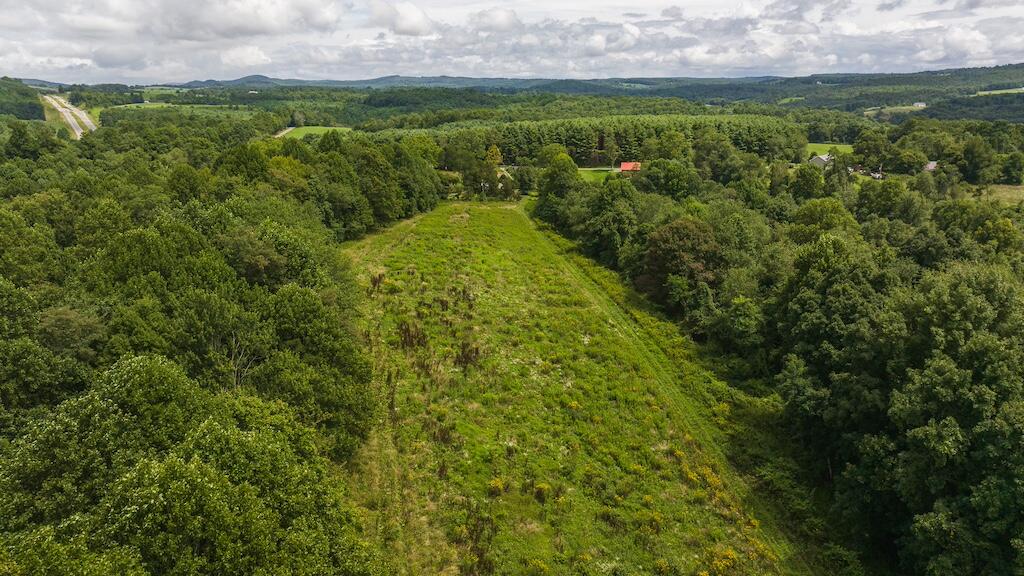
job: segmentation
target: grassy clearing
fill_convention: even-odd
[[[603,183],[606,177],[610,174],[614,172],[614,169],[610,167],[603,167],[599,168],[583,168],[579,169],[579,175],[585,180],[597,184]]]
[[[1017,204],[1024,201],[1024,185],[991,185],[986,193],[986,197],[994,200],[1008,204]]]
[[[570,242],[537,229],[520,205],[453,203],[345,247],[367,292],[362,330],[373,353],[380,406],[378,425],[355,463],[350,481],[353,495],[362,505],[365,525],[389,552],[397,573],[406,574],[732,574],[808,574],[807,550],[789,539],[743,477],[728,462],[729,431],[737,394],[696,362],[693,344],[671,323],[662,320],[613,273],[580,256]]]
[[[902,106],[890,106],[869,108],[864,111],[864,116],[874,118],[881,116],[886,117],[893,115],[891,114],[910,113],[917,112],[925,109],[928,106],[920,107],[909,105],[904,105]]]
[[[985,96],[990,95],[1009,94],[1024,93],[1024,87],[1019,87],[1017,88],[1013,88],[996,90],[982,91],[978,91],[974,96]]]
[[[301,138],[307,135],[321,135],[333,130],[344,131],[349,131],[352,129],[348,127],[313,126],[304,126],[302,127],[298,127],[284,135],[286,137]]]
[[[816,143],[808,143],[807,148],[808,152],[817,155],[826,154],[833,148],[837,149],[842,153],[852,153],[853,149],[852,145],[846,144]]]

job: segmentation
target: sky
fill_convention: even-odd
[[[833,72],[901,72],[1024,62],[1024,0],[698,0],[677,2],[593,0],[580,1],[524,0],[518,2],[407,0],[0,0],[0,75],[68,82],[160,83],[212,78],[227,79],[253,74],[306,79],[366,79],[385,75],[561,78],[800,75]]]

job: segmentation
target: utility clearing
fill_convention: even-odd
[[[611,273],[578,254],[573,244],[537,227],[520,204],[451,203],[344,247],[367,294],[360,327],[374,358],[379,409],[375,430],[352,466],[349,483],[368,531],[387,551],[397,574],[810,574],[807,544],[788,536],[776,511],[754,495],[750,480],[731,465],[728,455],[733,404],[742,396],[701,366],[692,343]]]

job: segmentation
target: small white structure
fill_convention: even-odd
[[[930,161],[926,163],[927,164],[923,167],[923,171],[928,172],[932,172],[936,170],[937,168],[938,162],[936,161]]]
[[[912,107],[919,108],[926,108],[927,106],[926,102],[914,102]]]
[[[820,168],[824,168],[828,164],[832,157],[828,154],[824,155],[816,155],[812,157],[808,160],[809,163]]]

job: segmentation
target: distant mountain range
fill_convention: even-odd
[[[274,78],[262,75],[253,75],[231,80],[201,80],[169,85],[187,88],[207,88],[220,87],[253,88],[283,86],[304,86],[370,88],[419,87],[472,88],[495,90],[535,90],[555,92],[617,94],[669,92],[686,87],[704,87],[711,91],[743,86],[760,92],[769,87],[785,90],[800,87],[820,88],[859,86],[865,87],[904,86],[908,85],[953,87],[967,84],[976,85],[981,89],[998,89],[1004,86],[1024,86],[1024,63],[984,68],[966,68],[896,74],[864,73],[817,74],[799,77],[766,76],[734,78],[704,78],[682,77],[645,78],[567,79],[543,78],[518,79],[514,78],[482,78],[451,76],[429,76],[419,77],[394,75],[362,80],[310,80]]]
[[[781,77],[718,78],[632,78],[576,79],[532,78],[527,79],[507,78],[483,78],[452,76],[431,76],[419,77],[394,75],[362,80],[308,80],[275,78],[262,75],[252,75],[232,80],[206,80],[167,85],[185,88],[254,88],[311,86],[318,87],[378,88],[413,87],[468,88],[515,91],[534,90],[554,92],[589,93],[633,93],[680,85],[715,85],[757,83],[786,80]]]
[[[936,103],[957,101],[954,107],[963,117],[1024,118],[1024,114],[1014,109],[1024,110],[1024,96],[1006,96],[999,103],[974,99],[976,94],[1024,87],[1024,63],[983,68],[964,68],[912,73],[820,74],[798,77],[763,76],[739,78],[697,78],[685,77],[663,78],[553,79],[480,78],[453,76],[431,76],[419,77],[394,75],[364,80],[311,80],[275,78],[262,75],[253,75],[231,80],[198,80],[184,83],[160,85],[194,89],[233,89],[256,90],[280,87],[319,87],[365,89],[385,89],[403,87],[464,88],[498,92],[527,91],[593,95],[678,97],[700,102],[718,103],[743,101],[858,111],[919,104],[914,110],[922,110]],[[41,80],[23,80],[27,84],[44,90],[68,85]],[[118,85],[94,85],[91,89],[105,91],[122,91],[141,88]],[[998,113],[988,110],[975,116],[965,110],[969,108],[993,108],[998,103]]]
[[[1024,86],[1024,63],[984,68],[966,68],[896,74],[864,73],[817,74],[799,77],[764,76],[735,78],[698,78],[688,77],[573,79],[541,78],[481,78],[454,76],[425,76],[421,77],[393,75],[361,80],[312,80],[276,78],[263,75],[252,75],[230,80],[195,80],[183,83],[166,83],[157,85],[187,88],[217,88],[326,87],[371,88],[419,87],[470,88],[513,91],[531,90],[572,93],[613,94],[668,94],[689,88],[701,92],[752,92],[762,93],[766,90],[788,92],[800,87],[819,90],[829,88],[903,86],[940,86],[944,88],[959,87],[966,85],[977,86],[979,90]],[[21,79],[26,85],[56,89],[69,84],[35,79]]]

